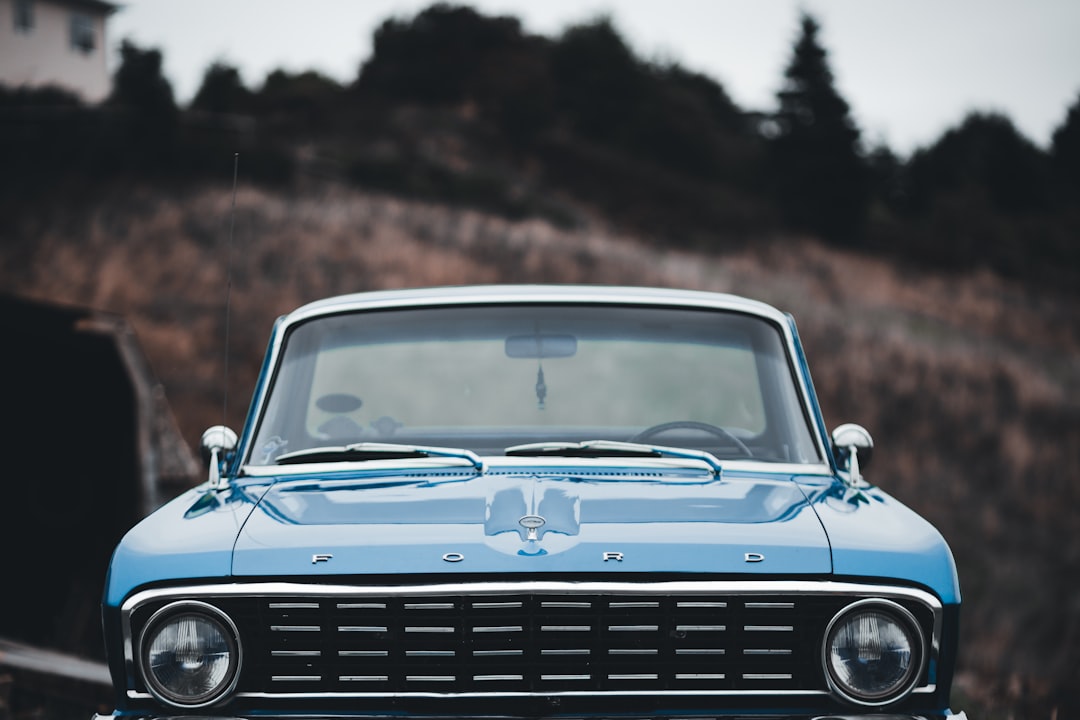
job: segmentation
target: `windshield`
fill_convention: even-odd
[[[785,462],[820,462],[796,387],[780,330],[757,316],[711,310],[588,305],[529,305],[380,310],[337,315],[306,321],[289,332],[257,429],[250,464],[273,464],[278,456],[307,449],[370,442],[465,448],[480,455],[503,455],[507,448],[536,443],[576,443],[599,440],[647,443],[704,450],[720,457]]]

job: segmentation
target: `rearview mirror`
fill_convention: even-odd
[[[538,334],[534,335],[520,335],[508,337],[505,342],[505,352],[507,357],[514,358],[539,359],[571,357],[576,354],[577,344],[577,338],[571,335],[549,334]]]

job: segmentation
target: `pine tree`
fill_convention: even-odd
[[[868,171],[860,152],[860,133],[850,115],[849,106],[836,90],[825,50],[817,39],[820,27],[814,17],[804,14],[801,19],[801,35],[795,45],[792,58],[786,70],[784,85],[778,94],[779,108],[774,117],[772,148],[772,173],[778,201],[789,225],[793,228],[814,233],[828,240],[848,244],[858,243],[869,199]]]
[[[1055,179],[1059,185],[1063,198],[1074,204],[1078,203],[1080,187],[1080,95],[1068,110],[1065,121],[1053,132],[1051,150],[1051,161]]]

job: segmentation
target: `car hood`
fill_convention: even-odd
[[[484,474],[447,472],[389,478],[314,473],[276,478],[238,533],[233,555],[232,574],[239,577],[430,573],[663,572],[675,573],[826,574],[832,570],[829,540],[799,484],[788,474],[725,473],[721,480],[697,471],[672,469],[631,472],[621,469],[577,471],[492,470]]]

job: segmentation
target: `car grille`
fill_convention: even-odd
[[[829,620],[850,598],[763,595],[501,594],[334,597],[275,597],[260,600],[253,627],[246,633],[245,676],[240,690],[264,693],[340,693],[357,694],[442,693],[597,693],[819,690],[825,687],[820,665],[820,639]]]
[[[370,698],[501,697],[615,697],[619,696],[822,695],[830,693],[822,668],[822,639],[831,620],[844,608],[859,599],[884,598],[906,607],[921,626],[930,654],[915,692],[933,692],[943,608],[931,594],[912,588],[818,581],[580,582],[508,581],[404,586],[257,582],[150,589],[128,600],[122,619],[128,668],[138,669],[131,650],[138,647],[143,627],[156,612],[177,601],[199,600],[217,607],[236,625],[242,647],[242,670],[234,695],[237,701]],[[133,700],[151,699],[141,678],[134,676],[128,694]]]

